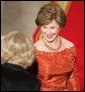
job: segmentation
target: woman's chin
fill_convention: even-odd
[[[48,42],[53,42],[56,38],[57,37],[53,37],[49,38],[45,37],[45,40]]]
[[[48,41],[49,43],[54,41],[54,39],[46,39],[47,43]]]

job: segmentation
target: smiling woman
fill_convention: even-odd
[[[42,82],[41,87],[41,91],[76,91],[80,90],[78,75],[77,65],[76,58],[76,48],[74,44],[68,40],[60,36],[59,37],[59,33],[64,26],[65,26],[66,22],[66,17],[65,13],[62,8],[58,5],[47,4],[42,7],[41,8],[38,13],[37,17],[35,21],[38,26],[40,27],[40,31],[42,32],[42,38],[35,42],[36,54],[36,60],[38,64],[38,76],[37,76]]]
[[[50,24],[42,26],[41,28],[44,38],[49,42],[50,42],[56,39],[56,38],[58,34],[60,29],[58,24],[57,24],[55,20],[53,20]]]

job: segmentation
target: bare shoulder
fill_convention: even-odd
[[[42,45],[42,40],[39,40],[35,42],[34,46],[37,47],[41,45]]]
[[[39,51],[43,50],[44,46],[43,41],[41,39],[37,41],[37,43],[36,41],[34,45],[36,49],[41,50]]]
[[[65,47],[63,48],[68,48],[76,46],[74,44],[74,43],[60,36],[62,40],[62,45]]]

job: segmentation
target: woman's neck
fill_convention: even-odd
[[[51,42],[46,41],[44,37],[43,40],[43,41],[46,47],[51,50],[58,50],[60,48],[61,44],[61,40],[60,36],[57,36],[55,40]]]

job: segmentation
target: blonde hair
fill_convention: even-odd
[[[34,46],[32,42],[29,38],[30,37],[25,36],[23,33],[16,31],[14,31],[9,33],[5,36],[4,37],[1,41],[1,60],[3,64],[6,63],[11,63],[20,65],[25,68],[27,68],[27,66],[31,66],[31,65],[33,62],[35,58],[35,53]]]

